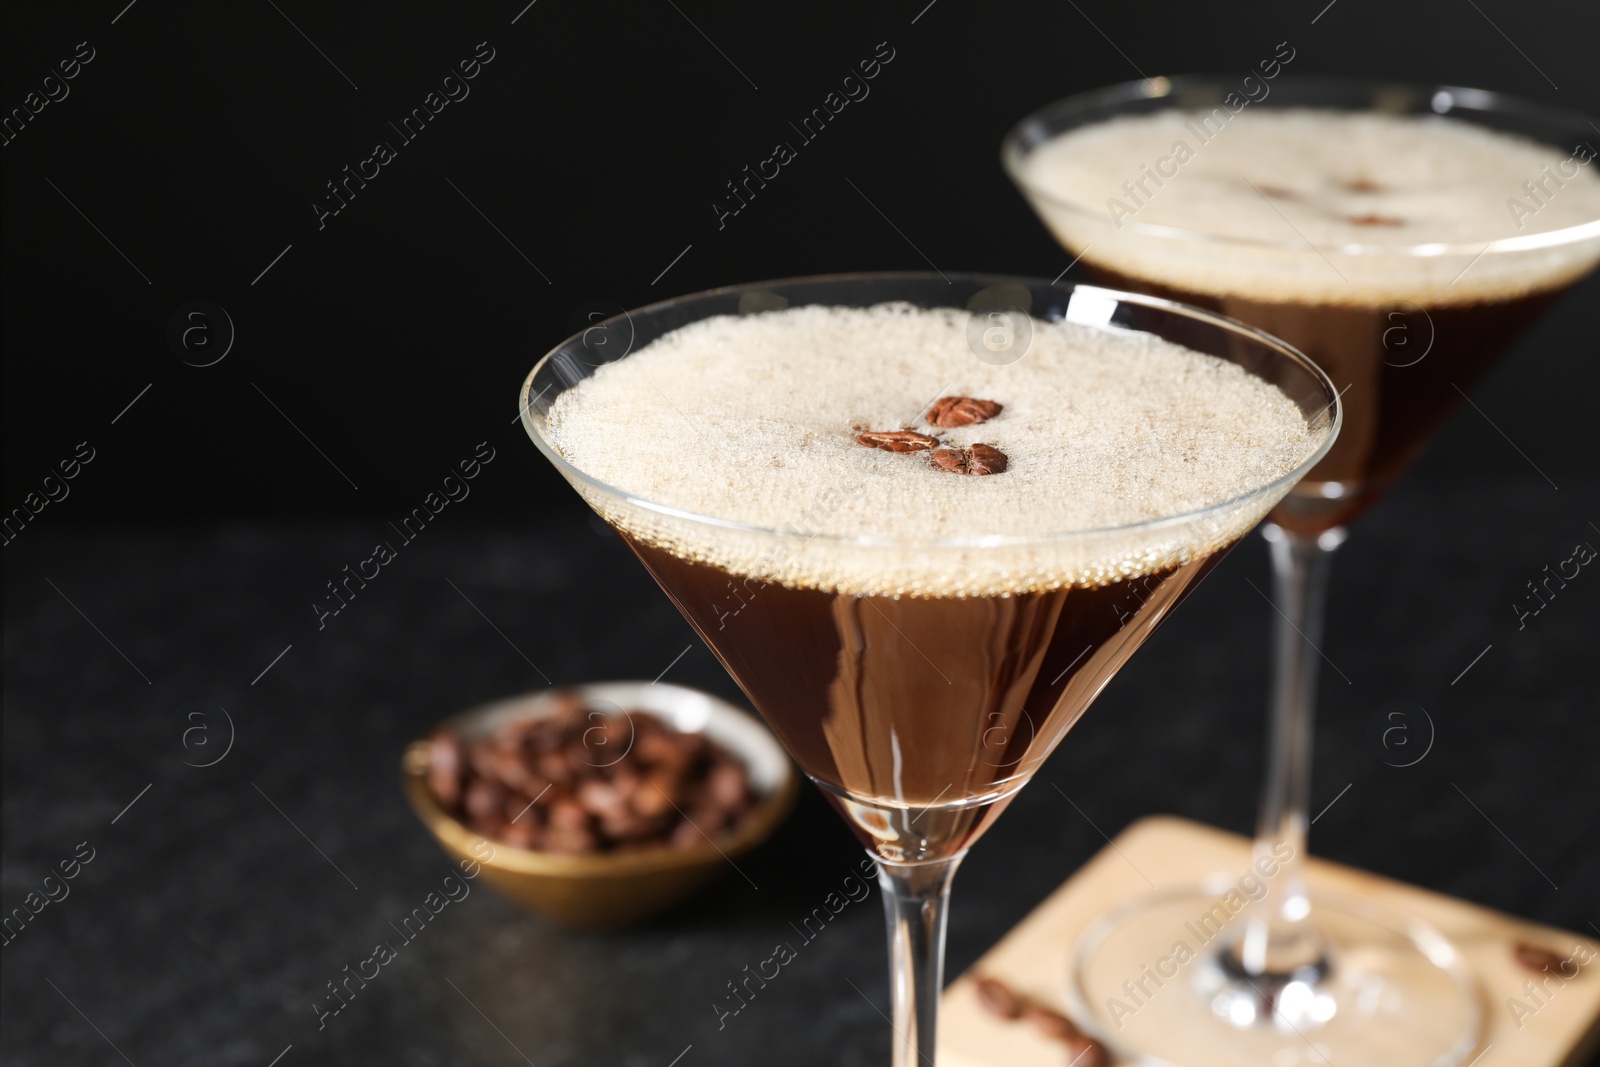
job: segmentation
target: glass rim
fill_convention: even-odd
[[[1324,370],[1297,349],[1274,336],[1227,316],[1168,299],[1085,284],[1063,284],[1038,278],[976,272],[882,271],[808,275],[723,286],[669,298],[609,318],[567,337],[541,357],[524,380],[518,400],[522,425],[537,447],[563,476],[632,506],[668,518],[767,538],[813,541],[854,547],[906,550],[978,550],[1052,544],[1180,526],[1214,514],[1221,514],[1293,485],[1313,469],[1330,450],[1343,424],[1342,396]],[[644,498],[593,477],[568,460],[549,442],[534,418],[531,391],[540,372],[588,330],[685,305],[724,295],[764,291],[788,285],[871,281],[930,282],[935,279],[950,282],[953,278],[985,287],[1005,284],[1058,290],[1069,296],[1080,290],[1106,295],[1117,301],[1172,312],[1260,343],[1308,374],[1331,400],[1310,421],[1331,410],[1326,436],[1295,468],[1264,484],[1227,499],[1179,513],[1122,524],[1031,535],[986,534],[981,536],[916,540],[879,535],[847,535],[783,529],[706,515]]]
[[[1045,105],[1024,116],[1007,133],[1001,143],[1001,164],[1010,178],[1028,197],[1104,224],[1105,209],[1050,192],[1029,181],[1021,163],[1042,143],[1027,144],[1029,129],[1075,114],[1144,100],[1165,98],[1183,89],[1215,88],[1220,91],[1237,90],[1237,79],[1228,82],[1226,75],[1200,74],[1136,79],[1074,94]],[[1130,219],[1120,220],[1121,227],[1149,237],[1280,251],[1304,252],[1309,245],[1318,252],[1350,256],[1479,256],[1549,248],[1600,237],[1600,217],[1565,227],[1512,237],[1464,243],[1430,242],[1407,244],[1352,243],[1314,246],[1305,240],[1281,241],[1239,237]],[[1402,91],[1433,100],[1446,93],[1453,106],[1425,113],[1447,119],[1456,105],[1516,117],[1537,117],[1600,127],[1592,117],[1581,111],[1553,106],[1503,92],[1444,84],[1349,77],[1283,74],[1282,83],[1339,90]],[[1326,105],[1320,109],[1356,112],[1362,108]],[[1476,125],[1470,117],[1456,120]]]

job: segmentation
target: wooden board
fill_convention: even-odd
[[[1063,1012],[1070,955],[1082,931],[1098,916],[1150,890],[1146,876],[1160,888],[1190,886],[1219,873],[1232,877],[1250,861],[1249,840],[1183,819],[1162,816],[1144,819],[1127,828],[1039,906],[946,990],[942,998],[938,1067],[1063,1067],[1063,1047],[1042,1037],[1029,1025],[999,1020],[982,1009],[974,993],[976,976],[991,976]],[[1452,941],[1479,981],[1485,1028],[1472,1067],[1581,1067],[1600,1045],[1600,960],[1590,961],[1578,978],[1563,985],[1534,1012],[1515,1018],[1507,998],[1526,998],[1522,986],[1532,975],[1513,960],[1512,946],[1524,941],[1551,948],[1582,944],[1599,953],[1597,939],[1533,923],[1363,871],[1312,858],[1307,871],[1310,889],[1359,897],[1430,923]]]

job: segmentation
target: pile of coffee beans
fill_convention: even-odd
[[[444,809],[483,836],[512,845],[556,853],[632,852],[661,847],[685,847],[705,840],[737,824],[756,804],[744,765],[724,747],[698,733],[678,731],[648,712],[587,704],[573,694],[557,694],[555,712],[545,717],[512,719],[490,737],[468,740],[443,727],[430,737],[428,785]]]

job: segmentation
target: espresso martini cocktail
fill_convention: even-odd
[[[641,310],[608,327],[632,343],[625,357],[600,364],[576,337],[539,364],[524,391],[527,425],[536,443],[642,561],[879,862],[890,925],[897,1066],[932,1059],[947,887],[961,856],[1143,640],[1233,543],[1246,534],[1325,450],[1337,429],[1338,401],[1324,375],[1273,340],[1201,311],[1104,290],[972,277],[906,274],[843,276],[720,290]]]
[[[1551,303],[1600,261],[1600,178],[1582,141],[1562,147],[1445,116],[1292,107],[1231,111],[1223,107],[1130,113],[1067,130],[1040,143],[1014,166],[1046,223],[1102,282],[1220,310],[1291,342],[1324,368],[1346,396],[1346,422],[1335,449],[1278,510],[1275,519],[1313,530],[1342,525],[1370,504],[1399,476],[1492,364]]]
[[[1127,338],[1074,325],[1038,326],[1026,358],[1009,367],[981,363],[968,347],[965,311],[885,305],[866,309],[812,307],[695,322],[597,374],[556,401],[546,422],[549,440],[571,463],[600,480],[685,510],[811,538],[875,539],[887,544],[966,539],[973,547],[959,558],[928,558],[913,548],[867,557],[813,543],[790,554],[766,545],[740,547],[712,530],[697,538],[665,537],[622,516],[606,514],[744,687],[800,764],[841,805],[881,858],[899,863],[940,859],[967,846],[991,806],[1019,788],[1095,691],[1238,533],[1196,526],[1155,549],[1107,540],[1097,553],[983,551],[982,537],[1026,538],[1112,527],[1198,510],[1282,478],[1315,448],[1305,420],[1286,395],[1238,367],[1153,338]],[[945,470],[934,457],[976,447],[1004,457],[1004,468],[988,474]],[[928,406],[942,396],[987,402],[942,418]]]
[[[1328,456],[1274,509],[1264,529],[1274,563],[1274,672],[1269,767],[1255,846],[1258,857],[1292,853],[1265,894],[1190,975],[1186,993],[1165,996],[1126,1020],[1114,1003],[1125,971],[1202,895],[1173,895],[1128,906],[1084,936],[1074,978],[1081,1005],[1124,1055],[1172,1058],[1191,1066],[1295,1061],[1310,1048],[1331,1063],[1443,1066],[1463,1062],[1480,1044],[1480,997],[1451,947],[1410,921],[1364,904],[1308,895],[1302,867],[1309,819],[1312,722],[1329,556],[1345,539],[1344,525],[1380,499],[1493,364],[1543,311],[1600,262],[1600,180],[1593,163],[1597,125],[1584,116],[1479,90],[1286,77],[1278,79],[1153,78],[1065,99],[1024,119],[1004,141],[1002,162],[1045,223],[1098,281],[1215,309],[1285,339],[1327,371],[1345,404],[1344,427]]]

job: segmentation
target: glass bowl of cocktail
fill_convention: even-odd
[[[1450,947],[1401,916],[1377,916],[1369,906],[1308,898],[1302,873],[1309,808],[1311,729],[1329,554],[1345,540],[1345,524],[1380,499],[1493,364],[1548,307],[1600,262],[1600,178],[1593,173],[1595,122],[1584,115],[1477,89],[1284,76],[1268,61],[1259,76],[1157,78],[1114,86],[1053,103],[1019,122],[1002,144],[1002,163],[1041,218],[1097,281],[1217,310],[1281,337],[1326,369],[1346,407],[1342,432],[1327,457],[1286,496],[1263,526],[1274,565],[1274,672],[1269,767],[1254,852],[1276,870],[1269,893],[1206,959],[1194,989],[1140,1010],[1137,1022],[1115,1026],[1122,1049],[1160,1057],[1182,1048],[1185,1064],[1268,1062],[1276,1047],[1298,1057],[1312,1041],[1332,1061],[1443,1065],[1461,1062],[1479,1045],[1479,1001]],[[1097,975],[1127,977],[1103,961],[1132,953],[1144,933],[1162,928],[1191,901],[1128,908],[1084,942],[1076,982],[1085,1010],[1104,1017],[1117,994],[1097,997]],[[1273,849],[1293,857],[1278,873]]]
[[[663,302],[604,322],[558,346],[532,370],[521,395],[524,424],[537,447],[643,562],[877,862],[890,926],[896,1067],[932,1060],[948,889],[958,862],[1130,655],[1199,580],[1330,448],[1341,412],[1332,382],[1294,349],[1233,320],[1157,298],[991,276],[895,273],[827,276],[730,287]]]

